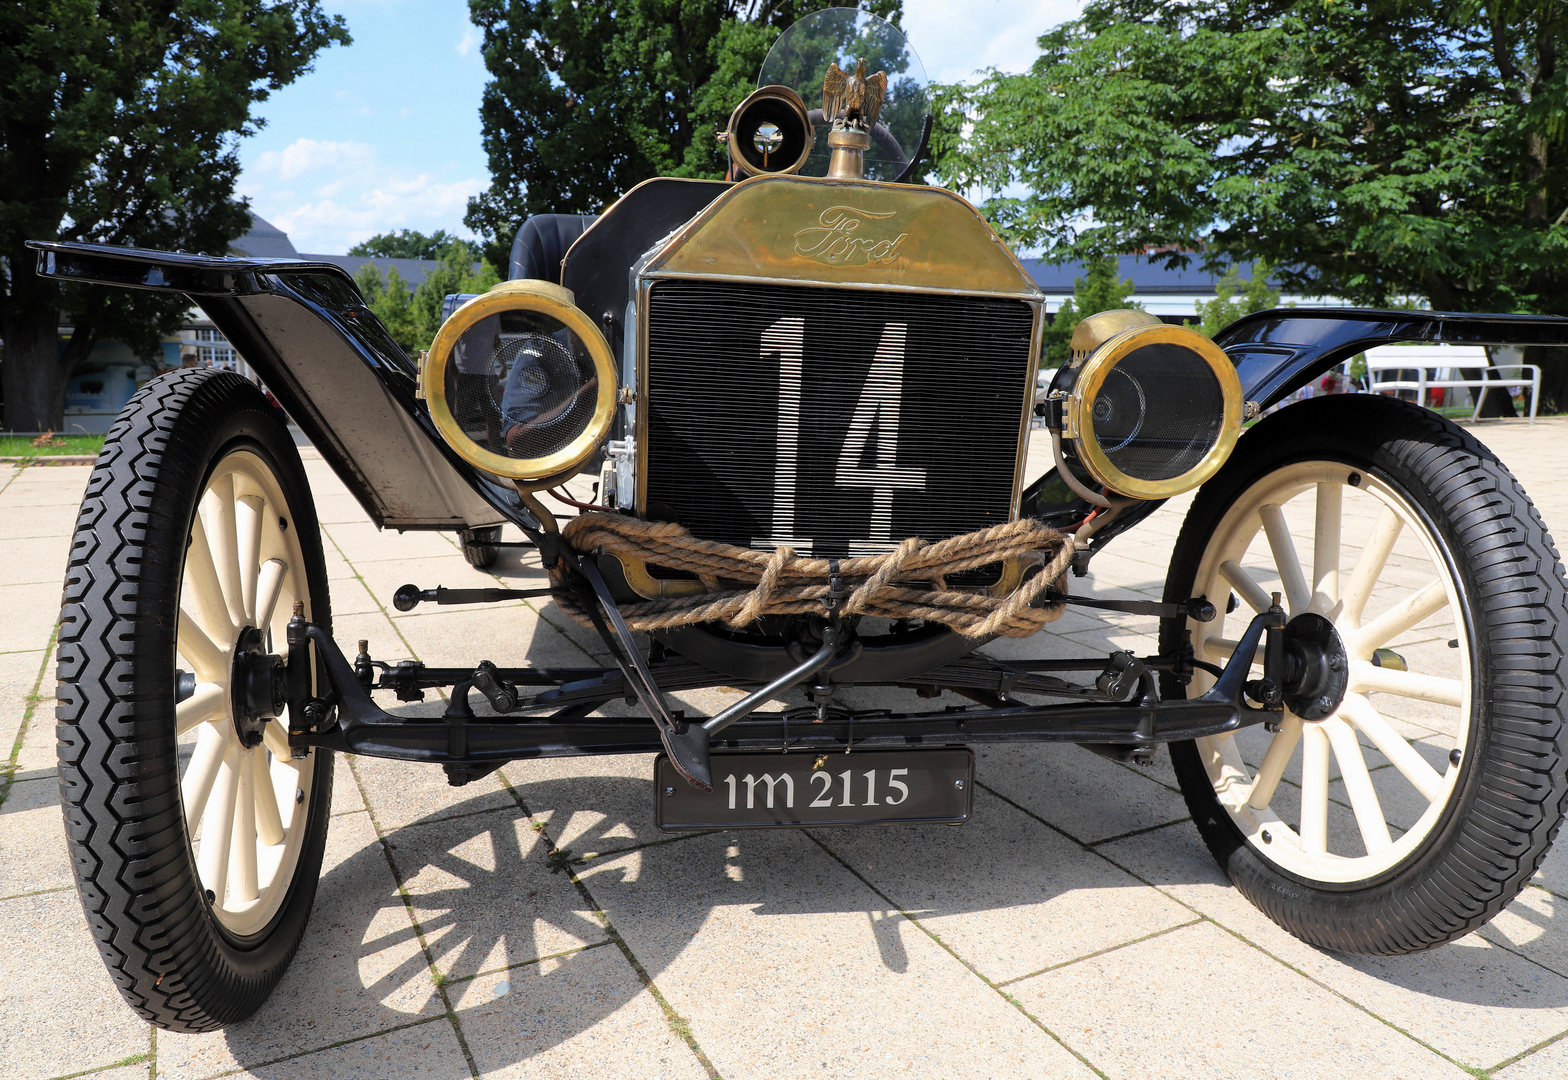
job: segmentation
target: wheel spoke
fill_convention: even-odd
[[[1268,593],[1252,579],[1246,570],[1233,560],[1227,560],[1220,565],[1219,569],[1221,574],[1238,593],[1244,601],[1258,613],[1265,611],[1271,606],[1271,599]]]
[[[1302,736],[1302,722],[1295,716],[1288,715],[1283,718],[1280,731],[1273,736],[1255,777],[1247,803],[1255,809],[1265,809],[1273,799],[1279,783]]]
[[[1292,616],[1305,610],[1310,598],[1303,570],[1281,508],[1271,503],[1260,507],[1259,512],[1275,564],[1280,576],[1289,612]]]
[[[236,626],[243,625],[246,620],[242,602],[233,473],[214,482],[209,490],[212,518],[210,525],[213,557],[231,621]]]
[[[258,496],[248,495],[239,498],[235,504],[237,539],[237,565],[241,596],[241,604],[247,622],[251,625],[260,625],[257,621],[257,592],[260,552],[265,506],[264,500]]]
[[[273,754],[274,758],[293,767],[292,751],[288,743],[286,716],[268,721],[263,728],[263,745]]]
[[[1364,693],[1371,691],[1388,693],[1397,696],[1455,706],[1462,706],[1464,686],[1461,680],[1446,678],[1376,666],[1366,661],[1352,661],[1350,668],[1350,689]]]
[[[193,606],[196,618],[212,635],[225,640],[233,637],[235,629],[223,596],[223,591],[214,562],[210,541],[199,513],[193,520],[185,567],[187,583],[181,603]]]
[[[1309,853],[1322,854],[1327,852],[1327,824],[1329,769],[1329,748],[1328,737],[1319,724],[1303,725],[1302,741],[1303,753],[1300,835],[1303,850]]]
[[[269,758],[266,752],[259,749],[253,753],[255,816],[258,838],[263,845],[272,846],[283,842],[284,832],[276,791],[272,781]]]
[[[1385,507],[1363,549],[1342,596],[1343,606],[1341,618],[1348,626],[1358,626],[1366,603],[1403,528],[1403,521],[1390,507]]]
[[[1369,655],[1372,650],[1385,644],[1448,605],[1448,592],[1441,581],[1433,581],[1413,595],[1407,597],[1355,633],[1354,637],[1361,653]]]
[[[255,625],[265,631],[271,623],[281,593],[284,580],[288,570],[287,564],[279,559],[270,559],[260,569],[255,601]]]
[[[1205,655],[1217,659],[1230,659],[1240,642],[1233,639],[1217,636],[1201,638],[1196,650]]]
[[[1346,695],[1340,709],[1340,715],[1367,736],[1378,749],[1417,790],[1428,803],[1434,802],[1442,796],[1445,780],[1376,710],[1368,699],[1358,694]]]
[[[239,779],[238,775],[242,752],[237,740],[227,742],[223,759],[202,819],[202,835],[201,846],[197,859],[199,876],[204,886],[213,893],[215,906],[223,906],[229,870]]]
[[[200,729],[196,745],[181,781],[181,796],[185,811],[188,828],[193,832],[202,820],[208,800],[221,766],[226,749],[226,741],[222,733],[212,725]]]
[[[1339,567],[1342,518],[1343,486],[1336,482],[1321,482],[1317,485],[1314,548],[1312,610],[1322,613],[1330,613],[1339,601]]]
[[[259,755],[254,751],[243,751],[240,756],[236,789],[236,801],[231,850],[230,877],[233,903],[249,903],[259,897],[259,883],[257,845],[255,769],[252,759]]]
[[[184,610],[180,610],[178,616],[178,650],[196,669],[197,675],[206,682],[223,682],[227,674],[228,662],[227,650],[214,643],[194,620]]]
[[[1374,854],[1387,848],[1392,842],[1381,806],[1370,777],[1359,741],[1351,727],[1335,716],[1321,722],[1338,764],[1358,827],[1368,854]]]
[[[216,722],[226,719],[227,690],[223,685],[213,682],[202,682],[197,684],[192,696],[176,704],[176,727],[178,735],[183,735],[200,724],[210,721]]]

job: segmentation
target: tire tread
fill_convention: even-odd
[[[1548,853],[1568,809],[1568,734],[1564,722],[1568,676],[1568,589],[1560,556],[1540,514],[1515,477],[1473,434],[1421,408],[1384,398],[1327,399],[1294,405],[1257,425],[1233,456],[1253,472],[1222,472],[1200,493],[1181,531],[1176,550],[1189,552],[1190,571],[1177,555],[1166,598],[1190,586],[1205,528],[1216,519],[1214,506],[1264,468],[1283,464],[1270,445],[1293,445],[1323,430],[1377,432],[1377,460],[1402,464],[1432,501],[1433,519],[1449,521],[1455,560],[1469,566],[1479,646],[1488,659],[1483,692],[1490,705],[1479,770],[1428,873],[1401,872],[1392,882],[1357,893],[1328,894],[1285,880],[1252,854],[1217,802],[1192,744],[1172,749],[1184,793],[1208,845],[1237,886],[1274,921],[1308,942],[1351,953],[1392,954],[1427,949],[1463,936],[1495,917],[1528,883]]]
[[[264,398],[248,383],[229,372],[180,371],[154,381],[139,391],[112,426],[91,474],[75,527],[64,586],[58,644],[56,729],[59,779],[69,851],[84,911],[102,959],[123,997],[140,1016],[159,1027],[188,1032],[211,1031],[255,1011],[292,956],[298,939],[268,979],[243,978],[221,959],[191,875],[176,777],[157,767],[159,755],[173,755],[173,731],[150,737],[144,713],[172,696],[172,672],[163,680],[134,676],[152,662],[147,635],[136,630],[152,616],[153,598],[178,592],[179,557],[152,549],[156,538],[183,535],[186,525],[172,519],[168,489],[202,482],[195,463],[172,436],[179,430],[215,430],[226,411],[245,406],[250,393],[270,419]]]

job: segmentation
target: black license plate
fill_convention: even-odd
[[[681,779],[664,754],[656,758],[655,822],[662,830],[923,823],[961,823],[969,818],[972,806],[974,752],[966,748],[885,751],[760,753],[713,753],[711,762],[714,790],[705,794]]]

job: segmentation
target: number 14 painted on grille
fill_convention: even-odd
[[[894,493],[899,490],[925,490],[926,470],[897,464],[907,325],[900,322],[885,325],[852,416],[835,472],[837,485],[871,488],[873,497],[869,534],[865,540],[850,543],[850,555],[880,554],[895,547],[891,534]],[[761,334],[761,352],[779,355],[778,441],[774,490],[773,532],[753,542],[763,545],[811,548],[812,539],[797,535],[795,517],[800,451],[800,424],[803,390],[804,318],[795,316],[777,320]],[[873,428],[878,433],[874,446],[875,466],[862,466]]]

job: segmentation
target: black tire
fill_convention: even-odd
[[[464,556],[469,564],[478,569],[488,569],[497,561],[500,550],[499,544],[502,534],[502,526],[491,526],[460,530],[459,535]]]
[[[1475,437],[1429,411],[1383,397],[1348,395],[1306,401],[1270,416],[1244,435],[1224,468],[1199,491],[1181,529],[1164,592],[1168,602],[1192,596],[1219,568],[1230,583],[1241,543],[1259,544],[1279,556],[1266,531],[1245,542],[1252,505],[1260,522],[1280,504],[1257,500],[1278,496],[1303,477],[1314,486],[1313,547],[1329,504],[1333,522],[1351,522],[1338,500],[1378,498],[1385,504],[1347,578],[1336,574],[1322,595],[1339,600],[1334,618],[1370,595],[1388,560],[1372,537],[1408,505],[1408,524],[1389,526],[1391,535],[1419,540],[1437,570],[1433,584],[1390,587],[1382,593],[1388,613],[1441,585],[1449,598],[1431,619],[1451,619],[1458,636],[1402,646],[1438,674],[1402,669],[1400,654],[1360,661],[1361,699],[1348,692],[1335,714],[1314,724],[1286,714],[1301,734],[1288,752],[1301,766],[1299,831],[1261,826],[1290,795],[1285,779],[1251,799],[1230,756],[1242,734],[1172,745],[1172,761],[1188,805],[1207,846],[1236,887],[1280,926],[1313,945],[1367,955],[1421,951],[1463,936],[1497,915],[1526,885],[1547,853],[1568,807],[1567,642],[1564,567],[1540,516],[1515,478]],[[1308,791],[1329,788],[1325,751],[1317,750],[1309,780],[1304,754],[1314,739],[1346,771],[1345,763],[1327,725],[1342,718],[1353,739],[1368,737],[1362,714],[1406,702],[1419,678],[1434,726],[1452,715],[1454,748],[1445,762],[1441,737],[1414,743],[1442,781],[1422,793],[1425,811],[1384,849],[1346,829],[1323,848],[1317,816],[1308,843]],[[1378,797],[1361,808],[1387,807],[1388,784],[1417,787],[1417,764],[1366,769]],[[1359,607],[1343,638],[1366,653],[1375,638],[1403,619],[1363,618]],[[1180,648],[1183,631],[1220,633],[1173,621],[1162,627],[1162,651]],[[1349,782],[1344,803],[1316,803],[1361,825]],[[1258,788],[1266,756],[1247,763]],[[1243,624],[1253,612],[1243,603],[1233,619]],[[1423,623],[1403,632],[1408,640],[1426,632]],[[1324,461],[1343,468],[1313,474]],[[1224,587],[1209,599],[1225,607]]]
[[[119,416],[96,463],[78,519],[65,585],[59,644],[57,735],[66,829],[79,893],[103,960],[126,1001],[144,1018],[163,1029],[206,1032],[247,1017],[261,1005],[288,967],[304,932],[320,871],[332,793],[332,755],[316,751],[296,767],[271,754],[283,719],[267,721],[269,743],[247,753],[238,734],[236,756],[212,767],[218,793],[230,791],[225,852],[244,831],[232,822],[265,817],[258,782],[271,778],[287,819],[279,864],[250,910],[257,925],[225,924],[227,900],[204,888],[197,863],[195,825],[186,826],[175,708],[182,590],[193,605],[200,590],[182,585],[200,498],[221,464],[239,462],[280,492],[285,508],[272,515],[271,498],[239,494],[238,481],[228,475],[232,505],[247,508],[239,536],[255,536],[250,564],[263,569],[250,594],[255,619],[276,635],[280,617],[258,614],[302,599],[313,622],[329,630],[328,588],[315,512],[298,451],[260,390],[233,373],[199,370],[174,372],[146,385]],[[225,698],[201,702],[208,719],[193,726],[201,738],[226,739],[234,725]],[[273,545],[286,542],[288,557],[256,563]],[[235,567],[248,565],[237,540]],[[283,572],[273,564],[303,563]]]

